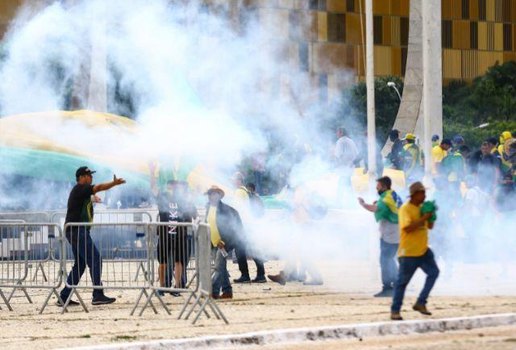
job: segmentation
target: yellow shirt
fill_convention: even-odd
[[[437,167],[437,163],[441,163],[443,159],[447,156],[447,152],[440,147],[440,145],[438,145],[432,148],[432,174],[436,175],[438,171]]]
[[[428,248],[428,228],[427,223],[414,231],[409,233],[405,231],[405,228],[421,217],[420,207],[413,204],[409,201],[401,206],[398,213],[399,217],[400,240],[398,254],[399,257],[416,257],[424,255]]]
[[[222,240],[220,234],[218,230],[216,218],[217,214],[217,207],[215,206],[210,206],[208,210],[207,221],[209,225],[210,229],[212,246],[216,247]]]

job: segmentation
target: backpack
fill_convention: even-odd
[[[253,215],[255,217],[260,218],[258,217],[263,217],[265,214],[265,207],[263,202],[261,198],[255,193],[248,192],[249,199],[250,203],[250,208]]]

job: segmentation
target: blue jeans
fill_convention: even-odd
[[[415,257],[399,257],[399,269],[398,278],[395,284],[392,306],[391,307],[391,312],[400,312],[406,288],[408,284],[418,268],[421,268],[427,275],[424,286],[417,300],[417,304],[426,305],[428,296],[438,277],[439,273],[439,269],[435,261],[433,253],[429,247],[423,256]]]
[[[94,286],[101,286],[102,260],[99,252],[92,240],[89,231],[84,227],[69,227],[66,233],[66,237],[71,246],[74,257],[74,264],[67,278],[67,284],[73,286],[78,285],[87,265],[89,268],[91,279]],[[61,292],[61,298],[65,301],[70,296],[71,289],[65,286]],[[103,295],[103,289],[93,289],[93,298]]]
[[[385,242],[383,239],[380,239],[380,258],[381,274],[383,289],[392,289],[395,283],[398,273],[398,267],[395,260],[399,244],[393,244]]]
[[[212,279],[212,295],[219,295],[222,289],[222,293],[232,293],[232,287],[230,282],[229,275],[227,268],[227,260],[222,254],[219,249],[215,248],[215,260],[214,273]],[[230,252],[228,250],[228,255]]]

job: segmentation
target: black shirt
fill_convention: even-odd
[[[93,206],[91,201],[91,197],[93,194],[93,185],[81,184],[76,184],[71,191],[68,199],[67,212],[66,216],[65,223],[72,222],[93,222]]]
[[[194,205],[190,202],[182,198],[177,197],[166,193],[160,193],[158,197],[158,206],[160,221],[163,222],[170,222],[174,221],[179,222],[190,222],[197,217],[197,211]]]

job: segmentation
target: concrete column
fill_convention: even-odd
[[[374,44],[373,37],[374,33],[373,28],[373,15],[372,0],[366,0],[365,4],[366,24],[366,75],[367,97],[367,129],[368,165],[368,171],[370,175],[369,179],[374,179],[376,175],[376,146],[375,103],[374,80]]]

